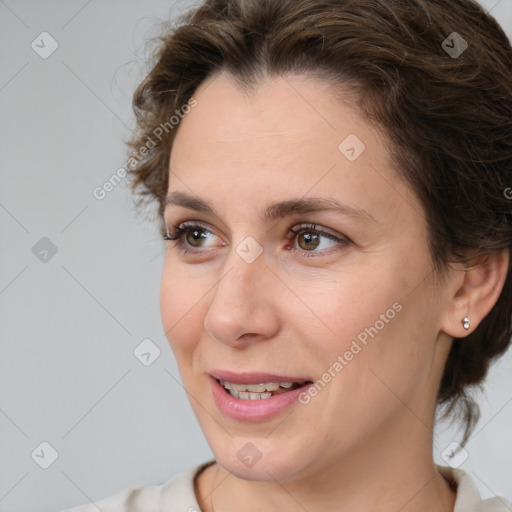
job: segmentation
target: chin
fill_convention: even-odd
[[[303,473],[307,472],[311,466],[314,450],[309,442],[279,438],[243,437],[227,437],[222,443],[210,444],[216,460],[225,470],[230,472],[238,478],[247,480],[273,482],[277,480],[281,482],[295,479]],[[308,446],[308,450],[304,450],[304,446]]]

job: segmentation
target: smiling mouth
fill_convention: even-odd
[[[274,396],[294,390],[311,383],[311,381],[293,382],[273,382],[254,384],[242,384],[229,382],[221,379],[216,379],[217,381],[232,397],[243,400],[259,400],[268,399]]]

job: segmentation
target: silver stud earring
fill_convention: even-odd
[[[464,329],[467,330],[470,328],[469,318],[467,316],[462,319],[462,324]]]

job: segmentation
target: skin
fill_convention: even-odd
[[[217,462],[196,478],[196,495],[203,511],[340,511],[453,511],[455,494],[433,464],[432,437],[436,394],[453,336],[465,337],[494,306],[503,285],[509,256],[500,254],[466,272],[460,266],[452,268],[443,279],[435,280],[427,244],[427,228],[420,202],[394,172],[383,135],[359,114],[346,90],[346,101],[335,99],[330,85],[302,75],[264,80],[248,95],[225,72],[204,82],[194,94],[198,104],[180,123],[171,154],[169,189],[201,197],[213,205],[220,217],[172,205],[164,211],[168,229],[187,221],[201,221],[212,232],[195,244],[191,234],[181,241],[199,251],[195,256],[180,252],[176,242],[168,240],[161,284],[161,311],[163,324],[192,406]],[[208,372],[214,368],[239,372],[263,372],[319,379],[365,328],[370,327],[397,302],[402,308],[307,405],[296,403],[269,421],[245,422],[226,418],[216,407],[210,390]],[[376,220],[365,220],[336,213],[295,214],[267,223],[258,217],[266,206],[280,200],[313,196],[331,198],[368,212]],[[351,242],[344,244],[321,237],[317,248],[299,235],[288,240],[289,228],[311,223]],[[355,161],[349,161],[337,147],[350,134],[356,134],[367,148]],[[235,250],[247,236],[252,236],[262,248],[262,254],[249,264]],[[253,467],[245,467],[236,454],[247,442],[255,444],[262,457]],[[469,315],[472,329],[464,331],[460,319]]]

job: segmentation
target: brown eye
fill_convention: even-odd
[[[343,236],[335,236],[335,235],[317,228],[317,226],[313,224],[314,225],[302,225],[290,230],[288,237],[290,239],[296,238],[298,247],[296,250],[312,254],[302,254],[307,257],[312,256],[322,256],[325,252],[325,251],[337,246],[346,246],[350,244],[350,240]],[[322,242],[323,239],[329,240],[331,243],[326,245],[326,242]],[[315,250],[320,247],[322,250]]]
[[[207,238],[205,232],[209,232],[201,228],[199,229],[190,229],[186,230],[185,237],[187,243],[193,247],[201,247],[201,243],[203,239]]]
[[[310,249],[314,249],[320,245],[320,237],[316,234],[312,234],[308,232],[303,232],[298,235],[297,239],[298,243],[301,248],[306,250]]]
[[[178,226],[173,226],[173,233],[167,233],[163,240],[172,241],[177,241],[176,248],[180,251],[184,253],[202,252],[202,247],[209,247],[206,245],[202,245],[203,240],[210,238],[208,235],[213,235],[213,233],[208,229],[196,223],[183,223]]]

